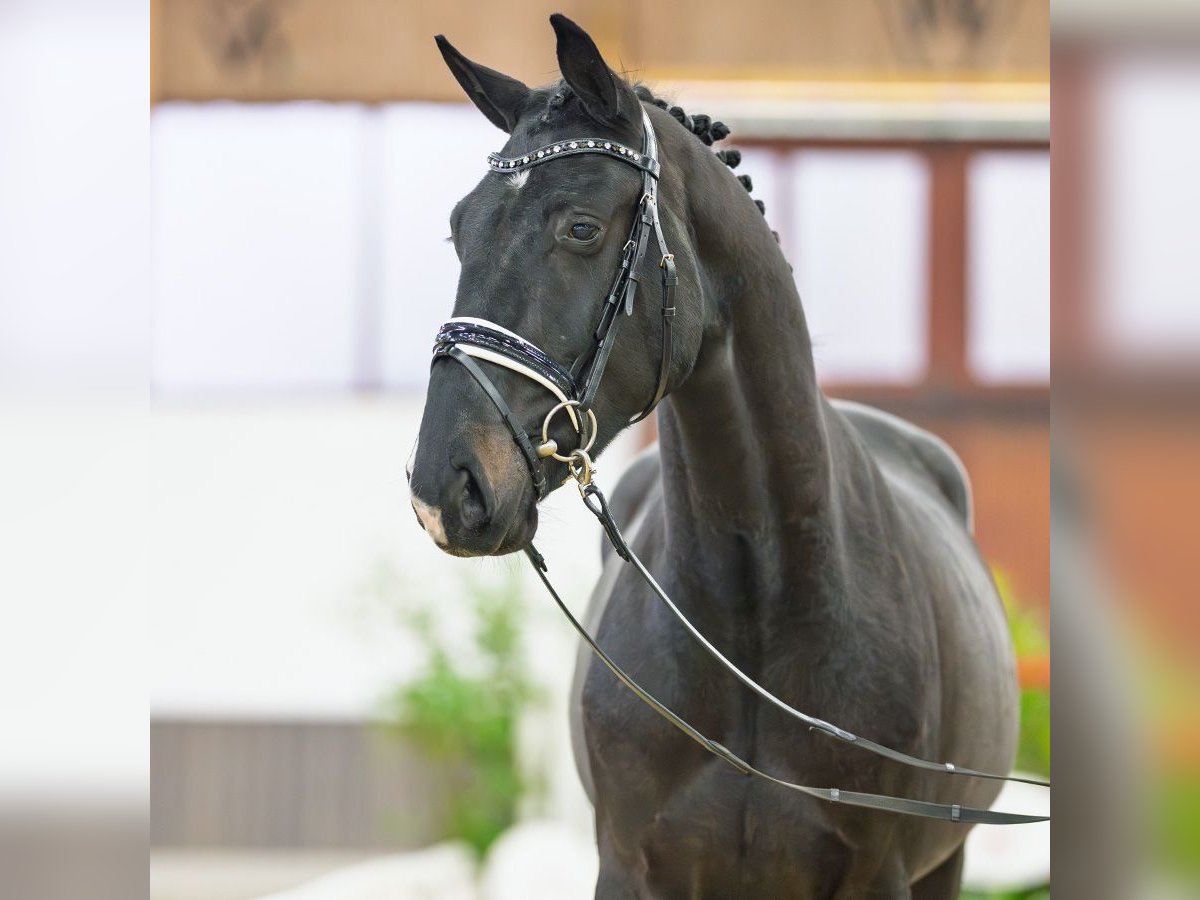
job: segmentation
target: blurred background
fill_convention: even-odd
[[[796,274],[826,391],[885,407],[943,435],[964,459],[974,481],[978,539],[1009,605],[1023,691],[1020,768],[1049,771],[1051,594],[1055,636],[1055,731],[1060,807],[1056,875],[1086,879],[1060,896],[1190,896],[1200,855],[1200,728],[1196,727],[1200,581],[1195,573],[1200,325],[1197,153],[1200,148],[1200,17],[1170,0],[1057,4],[1052,38],[1048,3],[1019,0],[858,0],[465,4],[340,0],[1,0],[0,5],[0,512],[0,709],[0,830],[66,805],[128,812],[150,803],[151,895],[158,898],[530,897],[531,870],[549,897],[589,896],[595,865],[589,809],[570,762],[565,704],[576,644],[525,570],[512,561],[444,558],[416,526],[402,475],[419,424],[431,337],[451,307],[457,274],[446,218],[503,138],[460,94],[432,44],[442,31],[468,56],[536,85],[557,79],[548,13],[561,10],[589,30],[610,62],[689,111],[724,120]],[[1050,868],[1045,830],[976,830],[967,874],[974,896],[1044,896]],[[565,492],[548,500],[539,542],[578,610],[599,569],[595,524]],[[654,436],[652,424],[625,434],[601,461],[604,485]],[[415,170],[404,157],[413,145],[437,147],[435,162]],[[1055,86],[1054,186],[1051,182],[1051,72]],[[150,741],[144,731],[146,671],[150,677]],[[1051,319],[1056,365],[1051,417]]]

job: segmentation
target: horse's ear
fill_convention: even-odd
[[[608,67],[591,37],[573,21],[561,14],[552,14],[549,19],[557,35],[557,56],[561,72],[590,115],[602,123],[613,124],[620,120],[635,121],[638,114],[639,102],[625,81]]]
[[[520,81],[467,59],[442,35],[436,35],[435,41],[447,65],[470,99],[490,121],[505,132],[511,133],[515,126],[530,89]]]

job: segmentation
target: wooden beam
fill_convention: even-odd
[[[647,5],[628,0],[510,0],[499,5],[453,0],[430,3],[393,0],[152,0],[156,34],[154,99],[273,101],[300,99],[371,102],[461,99],[459,88],[447,74],[431,39],[443,32],[468,56],[536,85],[559,77],[548,14],[561,10],[588,29],[611,64],[633,76],[653,80],[718,79],[921,81],[1047,81],[1049,66],[1048,4],[1043,0],[1008,0],[977,16],[963,4],[931,4],[923,15],[905,15],[906,4],[865,0],[810,0],[801,6],[789,0],[665,0]]]
[[[958,145],[936,145],[928,151],[931,178],[928,241],[928,385],[935,390],[963,390],[970,382],[966,364],[967,289],[966,252],[967,241],[966,192],[968,150]]]

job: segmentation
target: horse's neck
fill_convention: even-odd
[[[710,322],[706,342],[691,376],[674,391],[659,416],[668,511],[721,531],[738,530],[761,534],[772,529],[810,528],[827,509],[831,482],[827,405],[816,383],[809,333],[790,269],[761,220],[741,228],[729,225],[728,207],[717,197],[710,210],[692,207],[699,248],[711,248],[705,267],[705,284],[727,286],[728,296],[707,299],[707,307],[727,310],[724,323]]]

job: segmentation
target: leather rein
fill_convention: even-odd
[[[500,174],[516,173],[566,155],[597,154],[620,160],[642,172],[642,193],[620,264],[608,291],[590,347],[567,369],[531,342],[496,323],[473,317],[457,317],[443,325],[436,336],[431,366],[444,357],[462,365],[498,409],[528,465],[539,501],[549,492],[541,461],[549,457],[566,464],[584,503],[600,523],[619,558],[632,567],[656,596],[716,661],[751,690],[812,730],[901,764],[926,771],[1050,787],[1049,781],[1000,775],[918,758],[874,742],[793,708],[746,675],[703,636],[666,593],[628,545],[611,514],[605,497],[592,478],[594,465],[589,454],[598,433],[592,405],[616,338],[620,320],[631,315],[650,236],[654,235],[660,256],[662,329],[661,357],[655,394],[630,424],[645,418],[665,396],[671,365],[676,267],[666,243],[656,202],[661,159],[652,123],[643,108],[643,144],[640,153],[609,139],[592,138],[562,141],[519,156],[488,155],[489,169]],[[537,574],[570,624],[612,674],[644,703],[701,746],[743,774],[830,802],[958,823],[1019,824],[1049,820],[1049,816],[1019,814],[884,795],[802,785],[766,773],[702,733],[643,688],[606,653],[566,605],[550,581],[545,559],[530,543],[524,550]],[[544,418],[540,435],[530,435],[479,361],[503,367],[531,379],[558,400]],[[565,455],[549,435],[551,421],[563,411],[579,436],[579,446]]]

